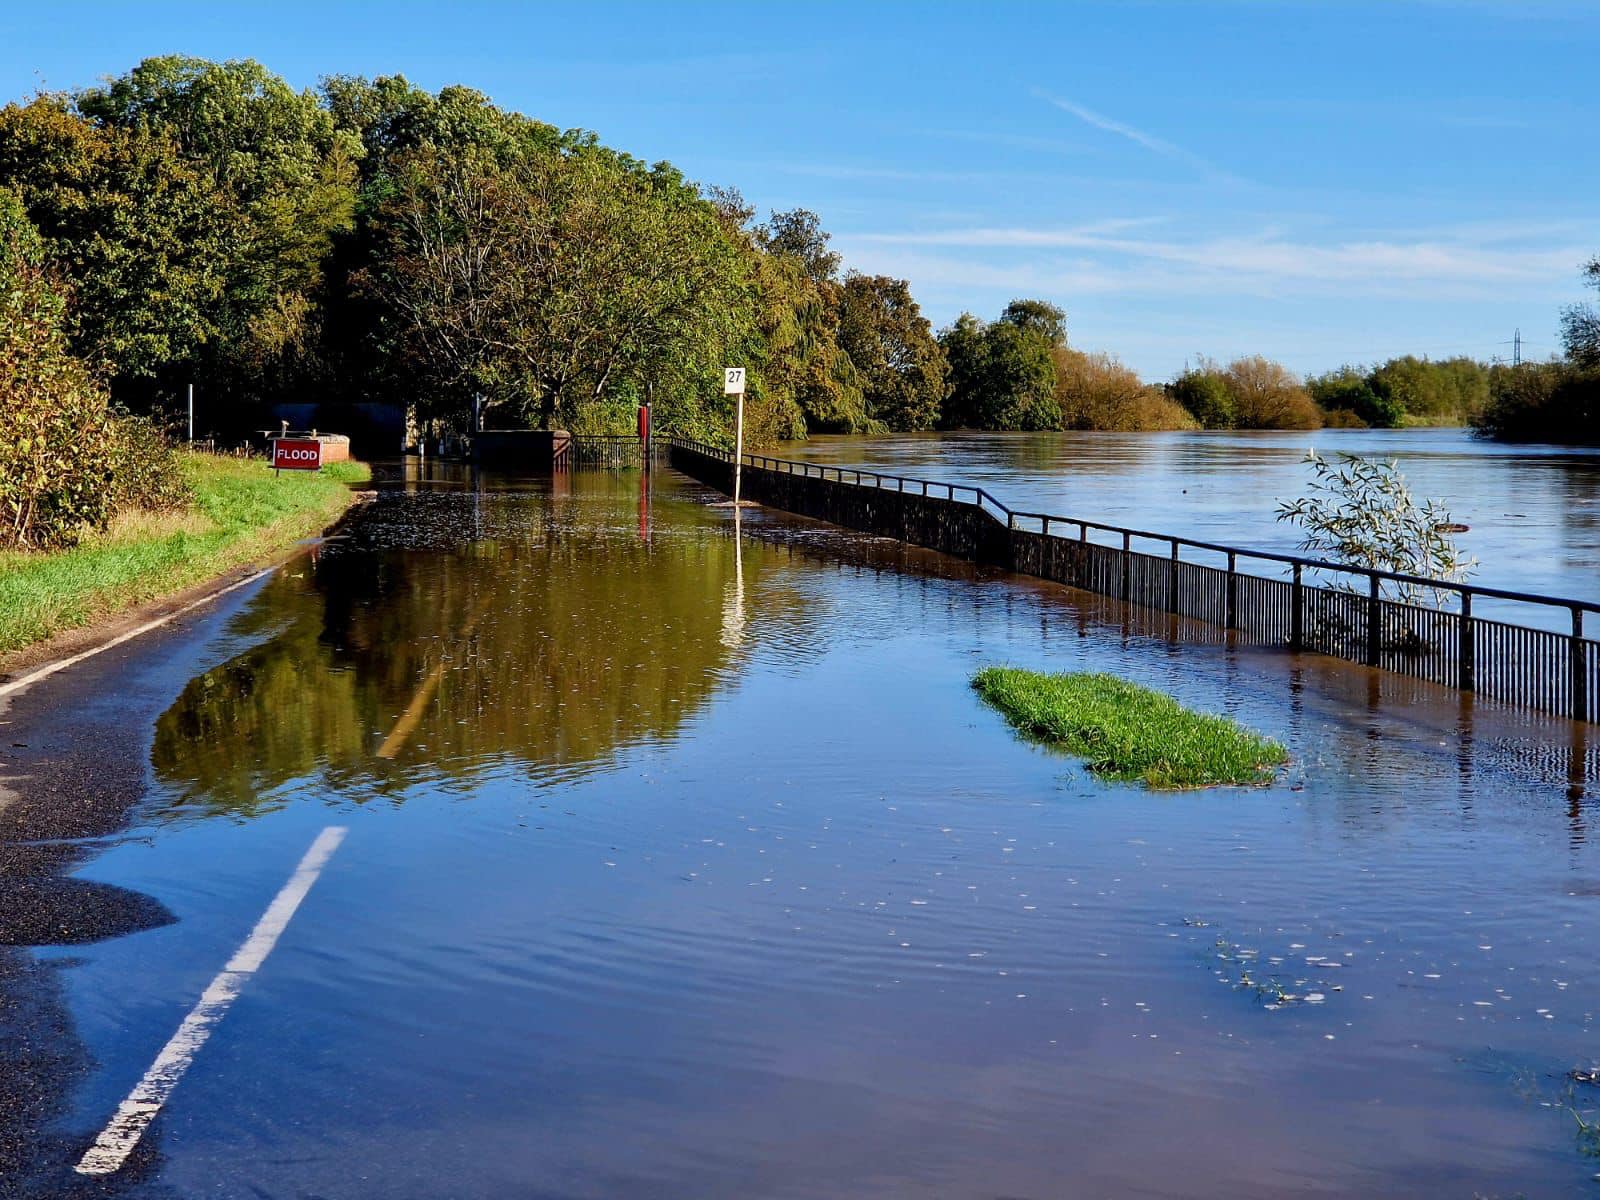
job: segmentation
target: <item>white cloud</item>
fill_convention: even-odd
[[[1040,89],[1034,89],[1034,95],[1097,129],[1125,138],[1157,154],[1189,164],[1215,176],[1224,178],[1227,174],[1202,157],[1157,136],[1083,106]]]
[[[1253,294],[1449,296],[1493,295],[1507,288],[1542,292],[1565,285],[1585,255],[1582,240],[1535,246],[1505,244],[1538,227],[1488,229],[1478,241],[1436,235],[1416,238],[1370,237],[1316,243],[1272,231],[1243,236],[1212,236],[1186,240],[1126,236],[1131,224],[1121,220],[1054,229],[986,227],[903,233],[858,234],[839,240],[850,244],[852,261],[898,260],[917,269],[909,278],[955,284],[1124,292],[1166,291]],[[983,261],[964,255],[926,252],[980,250]],[[1005,251],[1025,252],[1025,261],[1018,262]]]

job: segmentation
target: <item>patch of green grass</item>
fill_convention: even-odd
[[[367,466],[354,462],[331,464],[320,472],[285,472],[276,478],[266,462],[187,453],[180,459],[195,498],[189,509],[169,514],[123,514],[102,532],[69,549],[46,553],[0,552],[0,655],[144,602],[153,600],[270,556],[325,528],[353,502],[349,484],[371,478]]]
[[[974,675],[972,686],[1025,735],[1062,748],[1086,760],[1089,769],[1105,779],[1142,782],[1160,790],[1226,785],[1258,785],[1270,783],[1288,755],[1283,745],[1248,731],[1230,719],[1190,711],[1168,696],[1102,673],[1047,674],[1011,667],[989,667]]]

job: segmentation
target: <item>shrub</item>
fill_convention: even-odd
[[[1056,373],[1056,397],[1065,429],[1119,431],[1186,429],[1198,426],[1194,418],[1160,389],[1144,383],[1112,354],[1088,353],[1059,346],[1052,351]]]
[[[102,527],[121,505],[163,507],[179,502],[183,494],[165,442],[151,424],[113,414],[103,386],[83,362],[70,353],[63,330],[66,292],[44,267],[42,244],[13,193],[0,190],[0,427],[6,431],[0,442],[0,547],[46,547],[72,544],[86,532]]]
[[[1474,423],[1481,433],[1505,441],[1542,441],[1600,445],[1600,368],[1583,368],[1567,361],[1491,367],[1489,381],[1490,399]]]
[[[1357,413],[1349,409],[1340,408],[1323,411],[1324,427],[1338,429],[1362,429],[1371,427]]]
[[[1337,427],[1370,426],[1393,429],[1401,424],[1405,415],[1403,407],[1389,395],[1380,395],[1373,387],[1365,373],[1359,368],[1347,366],[1307,380],[1307,389],[1314,402],[1324,410],[1326,423]]]
[[[1213,365],[1202,359],[1202,365],[1199,369],[1186,370],[1169,385],[1167,390],[1169,398],[1187,411],[1204,429],[1232,429],[1237,419],[1236,405],[1228,382]]]
[[[1372,460],[1344,453],[1333,462],[1312,451],[1305,457],[1313,476],[1309,494],[1297,500],[1280,502],[1276,519],[1297,525],[1304,533],[1299,548],[1344,564],[1451,582],[1463,582],[1477,562],[1462,555],[1451,534],[1456,525],[1441,501],[1431,499],[1417,503],[1395,461]],[[1406,603],[1419,603],[1431,589],[1404,583],[1385,583],[1382,588]],[[1332,586],[1351,591],[1354,585],[1340,578]],[[1433,601],[1441,602],[1447,594],[1431,588]]]
[[[1487,375],[1483,366],[1470,358],[1459,357],[1438,361],[1407,355],[1390,359],[1369,374],[1367,380],[1374,392],[1405,414],[1426,419],[1465,420],[1481,409],[1488,396]]]
[[[1322,423],[1320,413],[1298,376],[1282,365],[1259,355],[1235,359],[1223,373],[1234,400],[1236,415],[1236,427],[1251,429],[1317,429]]]

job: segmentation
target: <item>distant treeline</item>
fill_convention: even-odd
[[[1506,441],[1544,441],[1600,445],[1600,310],[1588,303],[1570,305],[1561,313],[1561,336],[1565,356],[1550,361],[1492,368],[1489,401],[1474,422],[1482,433]],[[1584,265],[1583,274],[1589,286],[1600,289],[1600,256]]]
[[[1063,310],[1041,300],[1016,300],[989,323],[966,313],[936,335],[904,280],[846,271],[815,214],[801,209],[758,217],[736,190],[696,185],[665,161],[652,164],[500,107],[466,86],[427,92],[400,78],[325,77],[318,89],[299,91],[255,62],[153,57],[102,86],[15,102],[0,110],[0,216],[13,232],[12,272],[25,276],[35,316],[51,328],[45,361],[17,367],[41,413],[67,388],[83,403],[147,413],[176,406],[190,382],[202,397],[201,428],[232,435],[267,426],[274,405],[311,400],[353,414],[367,402],[403,406],[417,432],[466,431],[478,396],[488,424],[631,430],[636,405],[652,402],[658,428],[719,439],[731,424],[718,373],[727,362],[750,367],[749,432],[754,442],[838,432],[947,428],[1028,429],[1302,428],[1318,425],[1480,421],[1498,434],[1561,427],[1582,370],[1566,364],[1506,377],[1469,360],[1399,359],[1304,380],[1265,358],[1199,364],[1168,385],[1146,384],[1113,357],[1069,347]]]

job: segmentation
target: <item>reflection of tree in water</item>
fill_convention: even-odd
[[[597,483],[569,499],[497,494],[416,496],[378,505],[349,545],[330,547],[306,572],[283,571],[265,587],[246,618],[267,640],[194,681],[157,723],[152,759],[159,779],[180,788],[183,800],[250,811],[274,785],[321,770],[332,786],[350,787],[403,775],[409,765],[457,775],[489,759],[511,759],[541,770],[589,764],[636,740],[669,736],[715,689],[739,649],[725,640],[724,605],[735,578],[736,542],[706,525],[703,510],[681,506],[686,519],[645,541],[629,498]],[[780,560],[770,553],[744,554],[742,586],[770,617],[803,602],[797,595],[761,583]],[[450,550],[407,548],[437,543],[440,524],[460,524]]]

